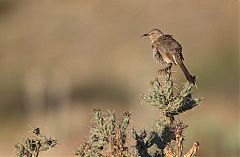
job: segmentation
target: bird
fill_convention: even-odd
[[[173,67],[172,66],[172,65],[176,65],[180,67],[180,68],[184,74],[188,82],[195,85],[195,79],[196,77],[191,75],[184,64],[183,61],[184,60],[182,52],[182,47],[180,43],[176,41],[173,37],[173,35],[165,34],[160,30],[158,29],[152,29],[151,31],[142,35],[141,37],[149,37],[151,41],[152,50],[153,54],[153,59],[154,59],[156,63],[165,64],[167,64],[167,67],[165,68],[164,69]]]

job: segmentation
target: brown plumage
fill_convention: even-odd
[[[152,47],[153,51],[153,57],[155,61],[160,63],[162,64],[166,63],[169,65],[173,65],[171,64],[178,65],[183,72],[186,78],[190,83],[195,84],[195,77],[190,74],[185,66],[183,62],[184,59],[182,53],[182,46],[174,39],[172,35],[165,35],[158,29],[154,29],[147,33],[142,36],[148,36],[151,40]]]

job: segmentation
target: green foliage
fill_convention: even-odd
[[[143,157],[183,157],[183,143],[184,137],[183,130],[188,126],[181,122],[175,120],[175,116],[181,113],[191,109],[199,104],[201,98],[192,98],[192,90],[195,86],[189,83],[184,84],[180,91],[174,90],[175,88],[172,78],[171,68],[167,68],[161,73],[164,75],[160,75],[151,82],[150,91],[143,96],[143,100],[149,104],[152,105],[158,109],[161,115],[159,119],[155,122],[155,126],[151,129],[139,133],[134,129],[132,129],[132,136],[136,143],[131,147],[127,146],[128,140],[127,135],[127,128],[129,124],[130,117],[130,113],[125,113],[122,118],[120,124],[117,124],[115,114],[110,112],[105,117],[100,110],[94,110],[94,114],[93,118],[94,126],[90,129],[89,138],[84,144],[80,145],[78,149],[75,151],[75,155],[83,157],[134,157],[138,156]],[[199,146],[199,143],[195,142],[193,146],[184,157],[190,157],[194,156]],[[175,141],[175,149],[171,148],[172,141]]]
[[[99,157],[116,156],[123,157],[132,156],[129,154],[131,154],[130,150],[126,145],[127,131],[126,131],[129,124],[130,118],[130,113],[127,112],[123,114],[121,122],[117,125],[115,114],[111,112],[107,113],[109,114],[103,117],[103,113],[99,110],[94,110],[93,123],[94,123],[91,129],[90,128],[89,138],[86,142],[78,147],[75,151],[75,155],[77,155],[83,157]]]
[[[16,151],[17,156],[20,157],[38,157],[38,156],[41,151],[46,151],[51,148],[55,146],[57,144],[57,140],[51,138],[47,138],[47,137],[41,134],[40,129],[36,127],[31,132],[33,133],[33,137],[29,137],[25,138],[23,142],[15,145]]]
[[[150,82],[151,87],[149,93],[148,93],[143,96],[143,100],[148,103],[156,107],[160,110],[161,113],[168,117],[173,117],[173,116],[191,109],[197,105],[198,105],[201,99],[202,98],[192,98],[192,90],[195,86],[192,84],[188,82],[183,86],[180,92],[176,91],[174,91],[175,88],[172,79],[172,75],[171,70],[172,69],[168,68],[163,71],[162,71],[164,75],[163,77],[163,81],[160,81],[160,76],[156,77],[155,80]]]
[[[176,89],[172,80],[172,75],[171,68],[167,68],[160,72],[161,75],[157,76],[154,80],[150,82],[150,91],[143,96],[143,100],[149,104],[157,108],[160,112],[160,118],[155,122],[155,126],[151,130],[142,132],[138,135],[136,131],[133,132],[133,136],[137,143],[135,147],[137,149],[138,155],[142,157],[161,156],[168,156],[165,151],[167,148],[171,148],[170,157],[176,156],[181,157],[183,150],[182,151],[183,145],[183,130],[188,126],[183,123],[176,121],[174,117],[179,114],[188,110],[189,110],[198,105],[202,98],[192,98],[192,89],[196,86],[188,82],[184,85],[180,91],[173,89]],[[175,156],[171,147],[171,141],[175,141],[176,149],[175,148],[176,154],[175,152]],[[152,149],[153,146],[158,148]],[[198,150],[198,147],[193,148]]]

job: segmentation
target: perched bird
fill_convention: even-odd
[[[166,62],[168,66],[165,68],[168,68],[172,66],[172,64],[177,65],[178,65],[183,72],[185,76],[189,83],[195,84],[195,76],[192,76],[188,71],[183,62],[184,59],[182,53],[182,46],[174,39],[172,35],[164,34],[158,29],[153,29],[148,33],[144,34],[141,36],[146,36],[150,38],[153,52],[153,58],[157,63],[166,64]]]

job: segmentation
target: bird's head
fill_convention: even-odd
[[[148,33],[146,33],[141,36],[141,37],[146,36],[148,36],[152,42],[152,43],[156,41],[157,39],[163,35],[165,35],[158,29],[153,29]]]

